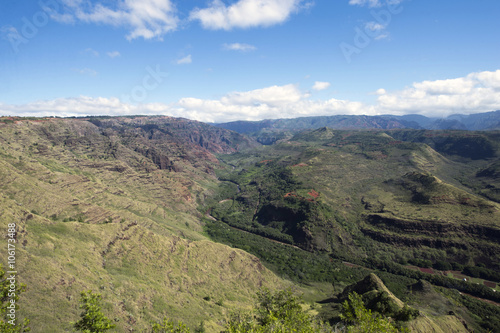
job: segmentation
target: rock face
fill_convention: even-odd
[[[163,116],[156,116],[154,117],[136,117],[126,118],[122,117],[106,118],[88,118],[87,120],[102,129],[111,129],[117,133],[130,139],[135,138],[140,138],[157,143],[169,141],[179,144],[186,144],[192,146],[197,146],[215,154],[233,153],[243,148],[254,147],[260,145],[244,136],[234,132],[220,128],[214,127],[203,123],[180,118],[175,118]]]

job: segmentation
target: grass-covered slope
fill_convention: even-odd
[[[61,332],[70,330],[70,321],[79,320],[78,298],[81,291],[90,289],[103,294],[105,314],[116,322],[118,332],[127,332],[132,328],[139,331],[165,316],[174,319],[181,319],[193,328],[203,320],[208,331],[218,331],[228,310],[252,305],[255,292],[261,286],[277,288],[289,285],[269,272],[254,256],[207,240],[201,233],[200,214],[196,208],[216,186],[215,169],[220,166],[213,153],[237,151],[239,145],[254,145],[251,141],[235,133],[194,122],[169,118],[139,118],[76,120],[75,119],[26,121],[0,125],[0,206],[2,229],[14,221],[17,225],[17,260],[18,279],[28,286],[19,303],[19,315],[31,318],[32,332]]]
[[[420,279],[498,302],[498,297],[490,287],[475,285],[489,279],[489,285],[499,283],[499,202],[494,200],[497,187],[498,133],[431,132],[427,131],[337,131],[327,128],[304,132],[273,146],[263,147],[245,136],[201,123],[166,117],[100,117],[84,119],[12,119],[0,124],[0,207],[2,226],[17,222],[17,264],[19,280],[29,286],[21,297],[19,314],[31,319],[33,332],[70,331],[70,321],[77,321],[79,292],[90,289],[103,294],[105,314],[116,322],[118,332],[143,329],[163,316],[186,322],[192,329],[203,320],[208,332],[220,331],[230,310],[250,307],[259,286],[275,289],[292,285],[267,270],[294,281],[310,284],[306,292],[309,302],[330,298],[332,288],[338,292],[374,269],[394,295],[415,307],[428,301],[410,296],[413,285]],[[479,332],[489,330],[500,318],[498,311],[452,291],[444,297],[464,306],[453,307],[438,300],[443,331],[462,322],[444,320],[445,311],[455,311]],[[419,270],[434,268],[439,272],[431,276]],[[462,282],[462,276],[473,277],[473,283]],[[323,314],[323,304],[311,306]],[[420,325],[435,325],[437,317]]]

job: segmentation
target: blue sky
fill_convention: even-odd
[[[1,0],[0,5],[0,115],[71,116],[96,115],[161,114],[206,121],[254,120],[272,118],[343,114],[419,114],[441,117],[456,113],[476,113],[500,109],[500,2],[496,0],[240,0],[60,0]]]

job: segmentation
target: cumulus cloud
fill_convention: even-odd
[[[190,97],[181,99],[177,102],[172,104],[154,103],[136,105],[124,102],[116,98],[97,98],[82,96],[75,98],[63,98],[46,101],[39,101],[22,105],[0,105],[0,115],[39,116],[63,116],[110,115],[114,116],[139,114],[150,115],[167,115],[209,122],[223,122],[237,120],[256,120],[274,118],[287,118],[305,116],[340,114],[373,114],[373,108],[365,106],[361,103],[332,99],[325,101],[311,101],[308,94],[302,93],[296,85],[291,84],[282,86],[275,86],[243,92],[232,92],[219,99],[210,100]]]
[[[6,105],[0,104],[0,113],[4,115],[37,116],[59,116],[63,117],[74,116],[99,115],[128,115],[133,114],[138,111],[138,107],[120,102],[119,98],[103,98],[101,97],[95,98],[84,96],[73,98],[62,98],[51,100],[43,100],[21,105]]]
[[[190,55],[188,55],[182,58],[177,60],[176,63],[176,64],[180,65],[184,64],[188,64],[192,63],[192,56]]]
[[[319,91],[324,90],[330,87],[331,84],[328,82],[324,82],[316,81],[312,88],[314,90]]]
[[[51,8],[45,8],[51,14],[51,18],[63,23],[72,23],[79,21],[90,23],[95,23],[106,24],[114,26],[123,26],[130,30],[126,37],[130,40],[141,37],[145,39],[160,38],[165,34],[176,29],[179,21],[174,6],[170,0],[120,0],[112,7],[107,6],[100,3],[94,4],[89,1],[75,0],[60,0],[63,6],[62,11]]]
[[[201,9],[197,8],[190,12],[190,20],[198,20],[204,28],[216,30],[230,30],[234,28],[266,27],[282,23],[288,19],[292,14],[300,9],[303,0],[240,0],[228,6],[227,6],[220,0],[214,0],[209,7]]]
[[[322,100],[312,100],[310,95],[301,91],[297,85],[291,84],[239,92],[231,92],[218,99],[203,99],[192,97],[183,98],[172,104],[154,103],[136,105],[123,102],[116,98],[96,98],[83,96],[75,98],[64,98],[47,101],[39,101],[22,105],[12,105],[0,104],[0,115],[44,116],[125,115],[141,114],[150,115],[167,115],[209,122],[224,122],[238,120],[255,120],[277,118],[289,118],[305,116],[337,115],[418,114],[429,116],[442,117],[457,113],[469,114],[496,110],[500,110],[500,70],[472,73],[462,78],[417,82],[403,90],[391,92],[381,88],[376,91],[378,101],[372,106],[360,102],[336,99]]]
[[[339,114],[369,114],[373,113],[373,108],[364,106],[362,103],[332,99],[325,101],[312,101],[308,99],[310,96],[301,92],[296,85],[291,84],[283,86],[276,86],[244,92],[236,92],[228,94],[220,99],[216,100],[206,100],[194,98],[185,98],[180,100],[176,105],[177,108],[176,113],[199,120],[205,121],[216,122],[240,120],[255,120],[277,118],[288,118],[306,116],[313,116]]]
[[[468,74],[466,77],[444,80],[426,81],[414,83],[412,86],[403,90],[385,94],[378,97],[378,107],[382,112],[396,114],[417,113],[432,116],[446,116],[456,113],[463,113],[467,114],[495,110],[500,109],[500,70],[492,72],[488,71]]]
[[[252,45],[239,43],[234,43],[230,44],[223,44],[223,49],[228,50],[244,52],[247,52],[256,50],[256,47]]]

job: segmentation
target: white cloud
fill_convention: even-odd
[[[373,39],[378,40],[386,39],[390,37],[390,34],[387,32],[383,33],[382,33],[378,35]]]
[[[272,106],[280,106],[297,102],[308,95],[301,94],[299,89],[296,85],[291,84],[283,86],[273,86],[266,88],[253,90],[246,92],[234,92],[227,95],[220,100],[226,104],[247,105],[250,106],[264,104]]]
[[[381,24],[374,21],[370,21],[365,24],[365,28],[369,30],[374,32],[377,31],[385,30],[386,26]]]
[[[309,95],[302,93],[296,85],[291,85],[275,86],[243,92],[232,92],[216,100],[210,100],[194,98],[183,98],[174,104],[152,103],[135,105],[123,102],[116,98],[97,98],[82,96],[75,98],[63,98],[46,101],[39,101],[22,105],[0,105],[0,115],[39,116],[49,116],[53,115],[62,116],[111,115],[113,116],[141,114],[150,115],[166,115],[210,122],[223,122],[237,120],[256,120],[270,118],[286,118],[317,115],[346,114],[368,114],[373,113],[372,108],[366,107],[361,103],[332,99],[325,101],[308,101]]]
[[[190,12],[190,20],[199,20],[204,28],[217,30],[221,29],[228,30],[235,28],[266,27],[282,23],[288,19],[290,15],[300,9],[303,0],[240,0],[228,6],[227,6],[220,0],[213,0],[212,4],[207,8],[201,9],[197,8]]]
[[[182,58],[177,60],[176,63],[176,64],[180,65],[184,64],[188,64],[192,63],[192,56],[190,55],[188,55]]]
[[[65,117],[72,116],[99,115],[122,115],[133,114],[138,111],[137,106],[122,103],[116,98],[95,98],[84,96],[74,98],[62,98],[51,100],[46,100],[38,101],[22,105],[0,105],[0,113],[4,115],[37,116],[53,116],[53,115]]]
[[[301,92],[296,85],[291,84],[283,86],[276,86],[244,92],[237,92],[231,93],[217,100],[206,100],[194,98],[185,98],[180,100],[176,105],[176,114],[181,114],[186,117],[203,121],[218,122],[224,122],[238,120],[254,120],[278,118],[289,118],[305,116],[313,116],[339,114],[362,114],[373,113],[372,108],[366,107],[361,103],[332,99],[325,101],[312,101],[308,99],[310,96]]]
[[[120,57],[121,56],[120,52],[116,51],[111,51],[113,52],[109,52],[105,53],[111,58],[113,58]]]
[[[494,71],[496,72],[486,71],[477,73],[473,73],[469,75],[472,79],[476,80],[479,84],[486,88],[487,87],[494,89],[499,92],[500,88],[500,70]]]
[[[94,5],[91,2],[79,0],[62,0],[64,7],[63,12],[56,11],[52,9],[46,9],[51,13],[51,17],[55,20],[65,23],[73,23],[76,21],[81,21],[91,23],[96,23],[127,27],[130,31],[126,37],[130,40],[141,37],[145,39],[160,38],[165,34],[176,29],[179,21],[174,5],[168,0],[118,0],[113,8],[104,5],[99,3]]]
[[[378,95],[376,104],[370,105],[354,101],[334,99],[324,100],[312,100],[310,95],[301,91],[297,85],[291,84],[280,86],[274,86],[242,92],[232,92],[218,99],[202,99],[191,97],[183,98],[173,104],[153,103],[136,105],[123,102],[116,98],[96,98],[83,96],[76,98],[64,98],[47,101],[39,101],[22,105],[12,105],[0,104],[0,115],[40,116],[129,115],[137,114],[156,115],[166,115],[210,122],[224,122],[238,120],[255,120],[277,118],[289,118],[305,116],[338,115],[416,114],[441,117],[456,113],[470,114],[496,110],[500,110],[500,70],[496,71],[472,73],[462,78],[418,82],[403,90],[390,92],[382,88],[374,92]]]
[[[231,44],[223,44],[223,48],[226,50],[240,51],[243,52],[253,51],[256,50],[256,47],[252,45],[239,43],[233,43]]]
[[[468,78],[459,78],[455,79],[442,80],[430,81],[425,81],[418,83],[414,83],[413,86],[417,91],[422,91],[429,95],[450,95],[465,94],[469,93],[473,89],[477,82]]]
[[[389,32],[386,31],[387,26],[376,22],[374,21],[370,21],[365,24],[365,31],[371,31],[370,36],[374,38],[375,40],[379,40],[388,38],[390,36]]]
[[[416,113],[432,116],[446,116],[456,113],[461,113],[468,114],[496,110],[500,109],[500,70],[492,72],[483,72],[473,73],[461,78],[443,80],[427,81],[415,83],[410,87],[403,90],[385,94],[378,97],[378,108],[381,112],[397,114]]]
[[[328,82],[324,82],[316,81],[312,89],[315,90],[319,91],[324,90],[330,87],[331,84]]]

